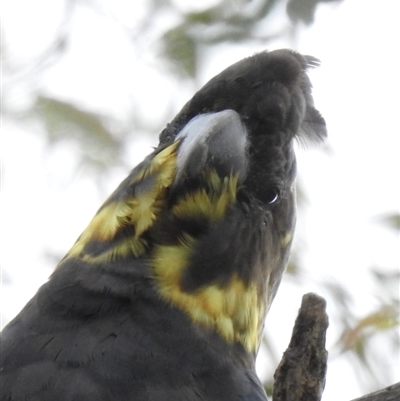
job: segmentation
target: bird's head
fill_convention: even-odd
[[[322,140],[326,135],[325,121],[314,107],[307,70],[318,65],[317,59],[288,50],[279,50],[272,52],[263,52],[238,62],[217,75],[199,90],[161,134],[159,143],[164,144],[174,141],[182,141],[178,154],[177,175],[171,190],[172,199],[187,199],[201,189],[210,194],[221,191],[220,198],[211,199],[210,204],[214,206],[224,202],[224,210],[218,218],[210,218],[213,208],[200,212],[194,204],[189,208],[181,207],[181,224],[194,232],[194,242],[189,245],[190,251],[178,280],[180,284],[175,301],[200,321],[220,320],[219,329],[227,338],[239,339],[247,349],[255,350],[258,345],[262,322],[276,292],[288,259],[295,223],[295,188],[296,162],[292,141],[297,137],[314,142]],[[212,174],[229,183],[225,188],[220,187],[216,192],[209,184]],[[230,314],[222,311],[230,296],[236,309]],[[168,297],[175,298],[174,291],[167,289]],[[219,310],[211,318],[213,308]],[[179,298],[181,293],[192,296]],[[236,297],[228,295],[236,291]],[[220,308],[209,304],[222,305]],[[198,316],[194,311],[199,308]]]
[[[296,162],[293,146],[293,139],[297,137],[304,141],[318,142],[324,139],[326,135],[325,121],[315,108],[311,92],[312,86],[306,73],[308,69],[319,65],[319,61],[312,56],[303,56],[291,50],[278,50],[270,52],[263,52],[235,63],[213,78],[198,91],[160,135],[160,143],[164,144],[176,138],[186,136],[181,132],[188,132],[188,122],[195,119],[197,126],[206,125],[199,121],[202,116],[209,114],[208,120],[220,120],[216,113],[226,110],[231,110],[237,113],[237,122],[231,122],[222,135],[217,136],[218,141],[214,139],[215,144],[208,149],[209,153],[216,152],[214,156],[209,156],[207,162],[209,167],[212,161],[222,163],[226,160],[226,169],[235,169],[240,177],[240,189],[279,216],[282,234],[288,243],[288,236],[283,232],[292,230],[294,209],[294,182],[296,174]],[[193,146],[195,134],[191,134],[192,149],[201,153],[201,134],[197,138],[197,144]],[[201,170],[196,159],[197,169]],[[237,133],[242,129],[242,135]]]
[[[287,50],[258,53],[231,66],[212,79],[198,91],[160,135],[160,147],[134,170],[103,206],[70,252],[68,257],[78,257],[89,263],[108,263],[115,260],[135,268],[137,259],[149,263],[149,273],[161,298],[185,312],[196,325],[215,332],[228,342],[242,344],[245,349],[253,353],[257,351],[265,315],[276,292],[288,259],[295,222],[295,190],[296,162],[293,147],[293,139],[299,136],[312,141],[322,140],[326,136],[325,122],[313,104],[310,82],[306,74],[307,69],[319,64],[316,59]]]

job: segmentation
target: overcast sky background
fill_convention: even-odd
[[[375,285],[367,269],[378,266],[392,272],[400,266],[399,237],[377,224],[377,218],[389,212],[399,212],[400,132],[398,120],[400,84],[399,21],[400,2],[381,0],[378,7],[373,0],[347,0],[340,4],[319,6],[314,26],[303,29],[297,41],[297,50],[304,54],[311,54],[322,60],[322,67],[311,72],[316,106],[327,120],[329,137],[325,153],[319,149],[298,150],[298,168],[310,202],[298,225],[298,232],[308,240],[304,260],[313,278],[299,288],[288,280],[283,282],[267,320],[267,329],[279,331],[276,342],[279,355],[286,348],[302,294],[311,291],[323,294],[317,283],[328,278],[346,285],[354,296],[354,312],[361,317],[379,304]],[[0,258],[3,274],[2,299],[2,325],[6,324],[24,305],[47,279],[54,268],[42,254],[47,250],[65,254],[103,201],[94,183],[82,174],[70,174],[77,166],[76,148],[67,142],[48,153],[44,138],[4,119],[1,138],[2,182],[0,218]],[[167,121],[162,121],[166,106],[174,99],[177,111],[194,92],[195,86],[180,87],[159,70],[157,59],[144,49],[151,38],[143,39],[143,48],[134,55],[120,25],[135,26],[135,17],[140,18],[143,1],[119,1],[109,10],[106,1],[99,2],[106,12],[96,15],[83,7],[75,19],[70,48],[61,63],[55,64],[41,81],[15,85],[15,90],[3,101],[21,109],[32,100],[28,95],[33,85],[45,87],[50,94],[61,94],[65,99],[78,101],[92,110],[105,111],[121,118],[132,108],[132,91],[140,93],[140,103],[135,106],[161,130]],[[63,2],[51,0],[10,0],[5,3],[3,14],[3,42],[14,65],[20,68],[22,77],[29,68],[29,63],[45,49],[60,21],[63,11]],[[323,401],[351,400],[366,391],[357,385],[355,373],[348,362],[338,357],[333,350]],[[264,48],[260,45],[253,48],[246,46],[217,46],[204,60],[199,86],[233,62]],[[157,141],[144,138],[126,150],[132,168],[149,153]],[[399,355],[386,347],[383,336],[379,346],[387,355],[387,386],[400,376]],[[124,177],[128,171],[114,171],[103,184],[109,193]],[[331,325],[326,344],[333,349],[338,334]],[[282,40],[268,44],[268,49],[294,46]],[[328,313],[335,314],[328,297]],[[166,15],[159,25],[169,23]],[[257,363],[261,373],[263,361]]]

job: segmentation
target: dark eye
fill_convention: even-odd
[[[280,197],[280,193],[279,189],[275,188],[273,188],[265,192],[265,202],[268,204],[272,204],[278,201],[279,197]]]

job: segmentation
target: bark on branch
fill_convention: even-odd
[[[327,367],[327,352],[325,348],[325,342],[326,332],[328,325],[328,317],[325,311],[326,307],[326,301],[321,297],[312,293],[303,296],[302,303],[294,327],[291,340],[288,348],[285,352],[281,361],[274,375],[275,382],[273,392],[273,401],[320,401],[325,384],[325,379]]]
[[[328,324],[328,317],[325,311],[326,303],[323,297],[310,293],[303,296],[302,303],[294,327],[291,340],[274,375],[273,401],[320,401],[325,384],[325,379],[327,367],[327,352],[325,348],[325,337]],[[400,382],[376,392],[363,396],[351,401],[400,401]]]
[[[399,401],[400,399],[400,382],[399,382],[376,392],[366,395],[356,399],[351,400],[353,401]]]

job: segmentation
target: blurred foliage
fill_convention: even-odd
[[[181,23],[167,31],[161,39],[163,50],[163,57],[177,67],[177,72],[193,77],[197,74],[196,67],[199,64],[197,58],[199,54],[197,50],[201,46],[209,46],[221,43],[235,43],[254,40],[265,42],[283,33],[267,34],[257,34],[259,24],[269,17],[271,12],[280,2],[279,0],[263,1],[254,1],[240,0],[233,2],[229,0],[225,0],[207,9],[195,12],[179,12],[181,19]]]
[[[346,353],[349,358],[353,360],[352,364],[358,375],[360,382],[369,384],[374,383],[377,387],[388,373],[385,368],[385,364],[382,360],[381,351],[374,340],[379,339],[384,341],[393,355],[398,355],[400,343],[399,344],[398,328],[400,323],[399,314],[399,295],[400,275],[398,271],[394,274],[387,274],[377,273],[382,281],[390,280],[396,289],[389,300],[383,300],[377,309],[364,316],[358,317],[351,317],[354,323],[343,331],[341,338],[339,340],[338,345],[342,353]],[[387,290],[390,286],[386,286],[381,283],[378,287],[380,293],[383,289]]]
[[[387,214],[383,216],[381,216],[377,218],[377,222],[382,224],[387,227],[393,229],[397,231],[397,233],[400,233],[400,213],[390,213],[392,214]]]
[[[291,20],[295,23],[302,22],[308,25],[313,23],[316,10],[319,3],[323,3],[334,2],[338,0],[289,0],[286,9],[287,13]]]
[[[124,146],[124,141],[127,140],[126,134],[117,123],[112,124],[111,118],[84,110],[78,106],[61,100],[39,95],[31,112],[43,121],[47,135],[48,145],[54,145],[65,140],[78,142],[82,148],[87,151],[81,153],[80,158],[80,165],[92,169],[92,173],[96,175],[100,174],[103,169],[113,165],[117,159],[121,163]]]
[[[169,15],[174,22],[159,32],[156,49],[152,48],[153,53],[157,53],[162,67],[167,63],[175,76],[196,82],[201,64],[200,59],[210,49],[220,44],[261,43],[267,46],[269,41],[276,38],[283,38],[289,42],[294,41],[299,24],[312,24],[318,4],[341,0],[216,0],[213,5],[203,8],[189,9],[178,2],[159,0],[147,0],[147,10],[136,28],[125,28],[133,49],[139,42],[143,45],[143,38],[157,28],[158,15]],[[23,111],[15,109],[5,101],[2,118],[11,120],[16,124],[33,119],[40,122],[49,147],[64,141],[73,141],[80,150],[80,165],[88,166],[87,173],[93,178],[100,177],[112,166],[125,166],[124,152],[132,138],[130,134],[137,126],[132,122],[141,120],[139,115],[127,116],[127,121],[117,121],[111,116],[86,109],[80,105],[47,93],[39,84],[28,95],[33,99]],[[399,273],[387,274],[375,268],[372,272],[377,287],[376,296],[380,303],[377,309],[364,316],[354,316],[351,311],[353,296],[339,283],[332,281],[320,283],[333,298],[337,312],[340,316],[341,335],[337,342],[338,353],[345,353],[354,358],[355,369],[362,368],[370,377],[379,377],[379,355],[370,344],[374,337],[385,334],[395,350],[399,346],[395,328],[399,326]],[[46,50],[23,71],[14,65],[8,56],[7,49],[3,49],[4,72],[9,82],[4,88],[5,97],[22,81],[39,82],[49,66],[62,60],[68,47],[78,4],[91,8],[94,13],[102,11],[101,1],[66,0],[65,16],[54,39]],[[307,280],[306,270],[301,265],[301,253],[295,248],[288,270],[289,277],[293,277],[297,283]],[[380,224],[399,231],[400,214],[391,214],[378,219]],[[281,357],[274,352],[273,343],[267,336],[264,340],[264,347],[276,365]],[[306,202],[306,197],[300,184],[298,192],[300,213]],[[270,23],[272,19],[282,19],[279,30],[269,27],[277,25]],[[141,131],[154,135],[154,128],[140,126]],[[266,385],[267,391],[271,394],[272,374],[271,379]]]
[[[378,331],[382,331],[391,329],[399,325],[399,321],[398,314],[399,314],[398,305],[394,304],[392,305],[381,305],[379,309],[359,319],[354,326],[345,331],[340,341],[343,350],[347,350],[351,349],[355,352],[365,357],[365,347],[366,339],[374,334]]]

